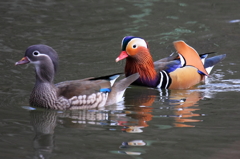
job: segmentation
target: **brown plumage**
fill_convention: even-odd
[[[36,82],[32,92],[30,96],[30,105],[38,107],[53,109],[58,109],[62,110],[67,109],[82,109],[97,108],[102,107],[106,105],[110,105],[117,102],[121,100],[126,88],[135,80],[140,76],[137,74],[132,75],[117,82],[114,81],[121,75],[116,74],[95,78],[89,78],[78,80],[67,81],[56,84],[53,83],[55,74],[57,69],[58,61],[58,56],[55,50],[50,47],[46,45],[33,45],[28,47],[23,58],[14,65],[30,63],[34,64],[35,68],[36,78]]]

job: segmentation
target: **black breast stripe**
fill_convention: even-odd
[[[160,74],[160,81],[158,86],[156,87],[159,88],[163,88],[167,89],[170,85],[171,83],[171,79],[168,73],[164,71],[161,71]]]

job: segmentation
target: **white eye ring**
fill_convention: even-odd
[[[33,53],[33,56],[37,56],[41,53],[38,51],[33,51],[32,55]]]

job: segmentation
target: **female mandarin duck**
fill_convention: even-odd
[[[213,66],[217,63],[224,59],[226,55],[220,55],[205,59],[208,53],[200,55],[191,47],[183,41],[177,41],[173,43],[178,53],[177,57],[173,55],[155,62],[153,62],[152,57],[149,51],[147,44],[144,39],[137,37],[132,36],[128,36],[123,38],[121,45],[122,51],[116,60],[116,62],[126,58],[125,73],[126,77],[138,72],[141,76],[132,84],[138,85],[156,88],[181,89],[186,89],[191,87],[195,85],[204,80],[206,76],[208,76]]]
[[[88,78],[79,80],[67,81],[59,83],[55,85],[53,84],[54,76],[56,72],[58,64],[58,55],[56,51],[52,48],[46,45],[38,44],[40,45],[33,45],[28,47],[23,58],[14,65],[18,65],[30,63],[35,66],[36,80],[35,85],[32,92],[30,96],[30,105],[38,107],[42,107],[52,109],[58,109],[62,110],[67,109],[78,109],[93,108],[97,108],[112,104],[118,102],[122,97],[126,88],[134,81],[139,77],[138,73],[123,79],[118,82],[114,81],[121,75],[117,74],[95,78]]]

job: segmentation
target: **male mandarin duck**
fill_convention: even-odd
[[[156,88],[175,89],[187,89],[199,83],[204,80],[206,76],[208,76],[213,66],[222,60],[227,56],[225,55],[220,55],[209,58],[206,59],[208,53],[200,55],[193,48],[188,45],[183,41],[175,41],[174,44],[178,54],[177,56],[170,56],[166,58],[153,62],[153,60],[145,40],[139,37],[129,36],[125,36],[122,41],[121,46],[122,51],[116,60],[116,62],[126,58],[125,73],[126,77],[138,72],[141,76],[132,84],[138,85]]]
[[[120,101],[124,93],[126,88],[134,81],[139,77],[139,74],[134,74],[117,82],[114,81],[121,75],[115,74],[107,76],[94,78],[89,78],[78,80],[67,81],[56,84],[53,83],[58,64],[58,55],[56,51],[52,48],[46,45],[38,44],[40,45],[33,45],[28,47],[23,58],[19,61],[14,64],[18,65],[30,63],[35,66],[36,80],[35,85],[32,92],[30,96],[30,105],[38,107],[63,110],[66,109],[76,109],[97,108],[112,104]]]

